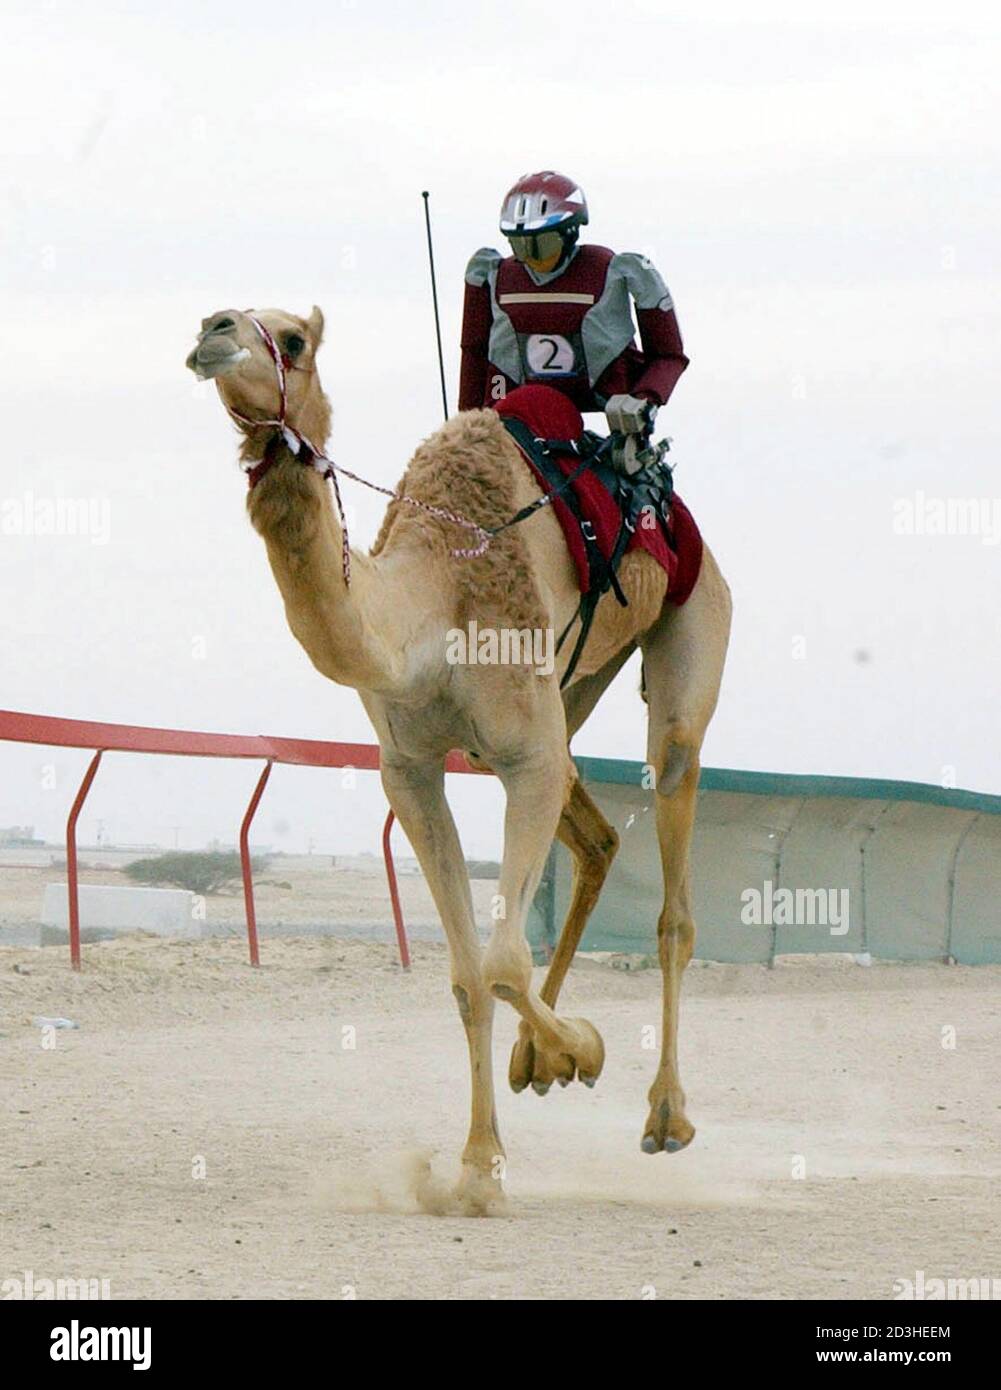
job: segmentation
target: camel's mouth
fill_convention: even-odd
[[[211,379],[226,375],[251,356],[249,349],[240,346],[237,335],[239,315],[230,309],[216,313],[203,320],[195,347],[186,360],[186,366],[202,380]]]
[[[249,349],[239,347],[236,343],[215,336],[200,342],[186,360],[186,365],[201,380],[213,379],[227,374],[251,356]]]

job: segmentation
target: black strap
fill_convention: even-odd
[[[550,504],[555,496],[563,495],[563,499],[570,507],[579,523],[584,523],[576,496],[572,491],[572,484],[592,463],[592,458],[584,453],[577,468],[567,476],[552,462],[551,453],[558,451],[573,453],[578,452],[556,441],[539,440],[521,420],[504,417],[503,423],[523,451],[536,465],[542,473],[549,490],[499,526],[491,529],[490,535],[495,535],[523,521],[543,507]]]
[[[559,638],[556,648],[557,655],[574,622],[579,616],[581,627],[566,670],[561,680],[560,689],[565,688],[574,673],[585,646],[600,599],[610,586],[621,606],[628,606],[628,601],[619,583],[617,571],[632,534],[623,517],[613,550],[606,561],[602,556],[605,572],[601,585],[592,585],[582,597],[576,613]]]
[[[609,564],[601,550],[592,524],[583,514],[579,500],[570,485],[588,468],[596,472],[609,442],[586,434],[578,446],[570,442],[539,439],[523,422],[512,417],[503,417],[503,424],[522,450],[537,468],[548,491],[522,512],[530,514],[557,496],[561,496],[575,518],[584,544],[588,567],[588,594],[596,590],[599,594],[609,587]],[[556,460],[557,453],[581,458],[581,462],[570,475],[565,475]],[[517,518],[513,518],[503,526],[512,525]],[[602,478],[608,488],[610,483]]]

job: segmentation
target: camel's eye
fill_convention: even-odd
[[[305,346],[305,340],[300,336],[296,334],[288,334],[284,340],[284,345],[287,353],[292,357],[298,356],[303,350]]]

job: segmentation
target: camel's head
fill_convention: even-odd
[[[323,448],[329,426],[329,410],[315,370],[315,356],[322,339],[324,321],[322,311],[315,306],[307,320],[280,310],[220,310],[203,320],[196,344],[185,363],[201,380],[213,378],[225,407],[248,421],[273,421],[280,415],[281,399],[278,370],[271,349],[256,327],[254,318],[268,331],[283,362],[286,383],[288,423]]]

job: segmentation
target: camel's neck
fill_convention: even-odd
[[[328,483],[313,468],[302,465],[282,442],[271,446],[275,461],[249,494],[248,509],[252,523],[265,540],[271,567],[283,597],[289,626],[317,669],[333,681],[366,691],[392,690],[400,683],[401,646],[393,637],[398,625],[391,616],[395,598],[387,593],[377,566],[365,555],[352,553],[350,586],[344,582],[341,526],[332,503]]]

